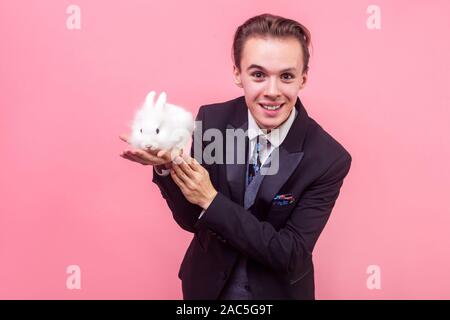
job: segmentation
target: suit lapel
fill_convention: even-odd
[[[232,200],[242,205],[243,205],[244,201],[245,185],[246,169],[247,157],[245,157],[244,163],[238,163],[237,158],[239,150],[238,145],[235,140],[233,144],[234,151],[233,149],[234,160],[230,162],[226,161],[226,173],[229,186],[232,197]],[[246,135],[245,140],[245,154],[249,153],[248,152],[248,138]],[[228,125],[227,129],[236,129],[229,125]]]
[[[242,146],[239,146],[239,143],[237,139],[234,140],[232,145],[233,149],[228,151],[227,146],[231,145],[226,143],[227,137],[225,132],[224,144],[226,152],[225,162],[226,164],[226,175],[230,190],[232,200],[241,205],[244,205],[245,182],[247,158],[249,143],[247,134],[245,136],[245,147],[243,161],[238,162],[238,155],[242,156]],[[248,114],[244,95],[235,100],[234,111],[235,111],[227,125],[227,130],[238,130],[240,129],[247,133],[248,126]],[[227,161],[229,158],[228,152],[232,152],[232,161]]]

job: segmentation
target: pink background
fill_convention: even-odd
[[[230,52],[234,30],[249,17],[268,12],[299,20],[311,30],[314,47],[308,86],[299,94],[309,113],[353,155],[352,168],[330,219],[315,249],[317,299],[411,299],[450,298],[450,234],[449,230],[450,150],[450,42],[448,37],[450,1],[298,1],[243,1],[239,0],[163,1],[0,1],[0,299],[181,299],[181,284],[177,276],[179,265],[192,235],[177,227],[152,178],[151,169],[122,159],[119,155],[125,146],[117,135],[126,132],[133,113],[150,90],[167,90],[170,102],[183,105],[196,114],[200,105],[225,101],[244,94],[233,82]],[[81,267],[81,290],[66,289],[66,267],[73,264]],[[81,7],[81,30],[68,30],[66,9],[71,3]],[[381,30],[368,30],[366,8],[372,4],[381,7]],[[378,265],[381,269],[381,290],[370,290],[366,285],[368,265]]]

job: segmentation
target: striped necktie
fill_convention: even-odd
[[[260,140],[260,135],[258,135],[257,138],[255,147],[251,158],[249,163],[248,174],[248,181],[247,185],[250,184],[254,177],[260,174],[261,162],[261,152],[262,144]],[[267,139],[265,147],[269,149],[269,143],[270,143]]]

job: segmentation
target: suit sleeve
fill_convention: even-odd
[[[163,197],[166,201],[170,209],[175,220],[180,227],[187,231],[194,233],[196,232],[194,226],[198,219],[202,211],[202,207],[190,203],[186,199],[179,188],[172,179],[170,175],[166,176],[159,175],[153,167],[153,177],[152,181],[158,186]],[[191,157],[194,157],[195,144],[201,144],[201,146],[197,146],[198,149],[203,151],[203,147],[201,139],[196,139],[197,136],[203,137],[201,134],[195,134],[195,130],[192,139],[192,144],[190,153]],[[201,107],[196,118],[196,121],[203,121],[203,112]]]
[[[252,259],[261,263],[274,270],[287,273],[299,271],[311,255],[316,242],[328,219],[340,191],[343,181],[351,166],[351,156],[346,152],[337,159],[302,195],[292,213],[285,226],[277,231],[269,222],[259,220],[241,206],[219,193],[207,209],[202,218],[196,223],[203,224],[226,240],[232,246]]]

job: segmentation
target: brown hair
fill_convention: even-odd
[[[311,36],[309,31],[305,26],[294,20],[266,13],[250,18],[237,28],[234,37],[232,49],[232,54],[235,64],[239,71],[241,70],[241,57],[245,42],[251,37],[260,37],[264,38],[268,37],[279,38],[295,37],[300,43],[303,51],[303,63],[304,67],[301,73],[308,72],[309,68],[308,64],[310,56],[309,49],[311,42]]]

